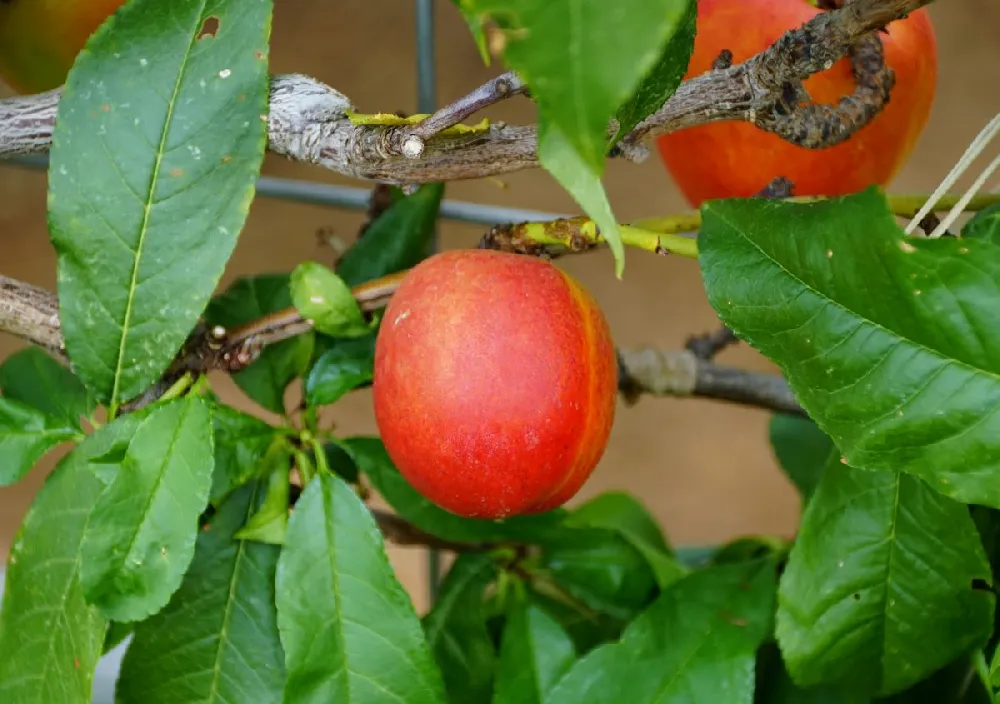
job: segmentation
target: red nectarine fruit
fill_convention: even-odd
[[[123,4],[125,0],[0,0],[0,78],[17,92],[24,94],[37,93],[56,88],[63,84],[70,69],[87,40],[101,24]]]
[[[405,276],[386,310],[376,342],[373,393],[376,420],[388,454],[415,490],[443,509],[467,517],[494,519],[555,509],[575,495],[594,470],[608,442],[617,400],[617,362],[609,328],[601,309],[579,283],[552,264],[525,256],[485,250],[461,250],[437,254],[421,262]]]
[[[887,65],[895,72],[896,81],[887,106],[866,126],[837,146],[815,150],[797,146],[747,123],[732,121],[713,123],[677,131],[657,138],[658,150],[672,178],[687,200],[696,207],[708,199],[752,196],[781,175],[791,180],[796,195],[845,195],[863,190],[871,185],[886,186],[909,157],[927,121],[935,94],[937,75],[937,51],[935,34],[926,10],[921,9],[887,26],[887,33],[879,33]],[[695,43],[686,79],[705,73],[724,49],[732,50],[734,63],[745,61],[770,46],[786,31],[797,28],[822,11],[808,0],[699,0]],[[833,104],[855,90],[855,84],[849,59],[843,59],[829,69],[810,77],[804,85],[815,102]]]

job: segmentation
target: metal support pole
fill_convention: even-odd
[[[416,47],[418,95],[418,111],[422,113],[430,113],[434,111],[436,104],[435,38],[434,25],[434,0],[415,0],[416,18]],[[431,604],[437,599],[441,568],[439,551],[431,547],[428,552],[428,585]],[[436,251],[439,244],[436,230],[431,241],[430,253]]]

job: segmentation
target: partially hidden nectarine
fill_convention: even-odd
[[[56,88],[63,84],[77,56],[87,40],[100,25],[123,4],[126,0],[0,0],[0,78],[10,87],[21,94],[32,94]]]
[[[921,8],[904,19],[889,23],[886,33],[879,33],[887,65],[894,71],[896,80],[888,105],[875,118],[846,141],[832,147],[815,150],[797,146],[748,123],[731,121],[713,123],[666,134],[657,139],[658,150],[673,180],[689,202],[696,207],[708,199],[753,196],[779,175],[791,180],[796,195],[844,195],[860,191],[872,185],[886,186],[911,154],[929,116],[936,89],[938,60],[935,35],[927,11]],[[811,0],[698,0],[696,43],[685,78],[705,73],[724,49],[732,50],[734,63],[742,62],[770,46],[786,31],[798,28],[822,11]],[[834,104],[842,97],[852,94],[856,86],[849,59],[843,59],[829,69],[812,76],[804,83],[814,102]]]
[[[591,475],[607,447],[617,400],[617,363],[608,323],[594,299],[578,282],[552,264],[525,256],[482,250],[441,252],[423,261],[406,275],[386,310],[376,342],[373,393],[376,420],[388,454],[415,490],[443,509],[467,517],[493,519],[552,510],[572,498]]]

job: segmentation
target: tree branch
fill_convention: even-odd
[[[823,148],[843,141],[874,117],[883,107],[895,78],[882,59],[881,43],[870,33],[924,5],[932,0],[855,0],[843,8],[819,14],[802,27],[785,33],[773,46],[741,64],[713,70],[684,82],[665,104],[622,139],[614,153],[638,159],[642,140],[690,127],[725,120],[745,121],[808,148]],[[414,126],[354,125],[347,116],[352,107],[348,98],[334,89],[303,75],[272,76],[268,125],[269,150],[296,160],[311,163],[350,177],[394,184],[413,184],[485,177],[537,167],[537,127],[493,124],[481,132],[442,134],[443,130],[497,100],[526,91],[516,74],[506,73]],[[49,148],[60,92],[56,90],[34,96],[0,100],[0,158],[45,153]],[[807,104],[802,80],[851,55],[859,85],[854,95],[844,97],[836,107]]]
[[[643,348],[637,350],[619,349],[619,389],[628,403],[635,403],[640,395],[705,397],[791,413],[802,413],[783,377],[723,367],[699,358],[690,350],[663,350]],[[296,309],[290,308],[230,330],[199,324],[163,378],[140,396],[122,407],[126,411],[135,410],[157,399],[185,373],[198,374],[216,370],[234,373],[254,362],[265,347],[302,334],[312,329],[311,322],[303,319]],[[53,294],[13,279],[0,276],[0,331],[9,333],[50,350],[67,364],[58,319],[58,304]],[[362,309],[369,312],[385,305],[406,273],[402,272],[355,287],[352,291]]]

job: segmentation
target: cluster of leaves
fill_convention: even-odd
[[[292,272],[245,277],[213,297],[248,211],[264,155],[270,0],[130,0],[88,43],[64,89],[51,157],[48,214],[58,260],[60,319],[73,372],[40,350],[28,348],[0,364],[0,484],[12,485],[56,447],[69,447],[29,509],[11,551],[0,618],[0,701],[90,702],[94,669],[105,652],[130,638],[116,690],[120,702],[406,702],[746,702],[991,701],[1000,670],[995,651],[994,571],[1000,559],[996,381],[1000,211],[982,212],[956,239],[905,239],[877,191],[808,205],[743,199],[704,206],[700,262],[712,305],[730,328],[781,366],[811,419],[776,416],[770,430],[777,458],[801,491],[805,508],[796,541],[748,537],[710,551],[676,551],[641,504],[626,493],[606,493],[576,508],[498,522],[465,520],[429,504],[397,472],[378,437],[339,437],[319,422],[320,410],[370,383],[379,317],[362,313],[349,287],[411,266],[425,257],[444,189],[439,183],[401,194],[333,268],[309,261]],[[542,162],[597,221],[616,250],[615,226],[600,181],[613,116],[622,134],[664,101],[684,73],[694,33],[694,2],[541,3],[534,0],[462,0],[459,4],[480,40],[487,17],[505,32],[504,60],[527,79],[540,108]],[[316,324],[314,331],[269,348],[234,380],[253,403],[282,417],[275,425],[219,402],[203,379],[185,379],[161,400],[131,414],[119,409],[160,378],[199,319],[232,327],[293,305]],[[418,530],[459,547],[430,612],[419,617],[389,564],[378,523],[362,499],[369,485]],[[301,384],[303,404],[290,410],[284,401],[292,384]]]

